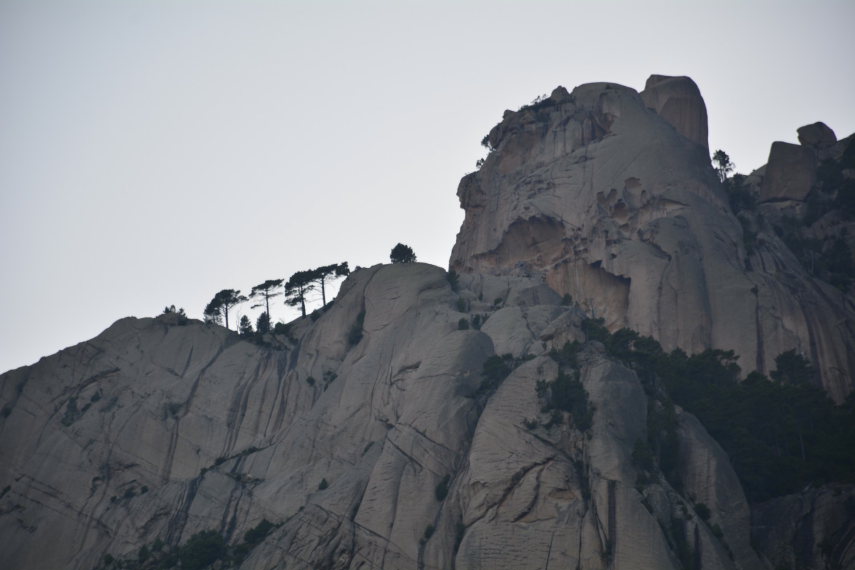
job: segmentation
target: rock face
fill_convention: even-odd
[[[640,94],[645,104],[674,127],[684,137],[708,149],[708,128],[706,107],[697,85],[689,77],[672,77],[657,75],[653,75],[647,80],[644,91]]]
[[[801,127],[797,130],[799,143],[810,148],[821,149],[828,148],[837,142],[837,138],[833,130],[822,122],[819,122]]]
[[[536,383],[556,377],[559,365],[546,355],[552,346],[579,335],[580,312],[565,305],[537,279],[463,276],[459,293],[452,291],[443,269],[412,263],[357,271],[347,279],[335,304],[315,322],[304,318],[291,328],[292,339],[275,349],[251,344],[217,326],[192,321],[182,326],[168,318],[120,320],[97,338],[0,377],[2,416],[0,420],[0,554],[6,567],[21,570],[51,568],[92,569],[107,556],[134,561],[142,545],[182,543],[201,530],[213,529],[235,542],[263,518],[279,525],[243,560],[240,569],[299,568],[678,568],[687,555],[714,569],[763,568],[749,544],[746,501],[724,454],[692,416],[680,416],[679,435],[689,453],[681,493],[659,476],[640,486],[632,457],[633,443],[646,437],[647,399],[636,374],[607,358],[595,342],[581,352],[579,376],[595,409],[590,431],[574,430],[567,412],[549,428]],[[482,364],[497,348],[526,355],[495,391],[480,389]],[[689,495],[705,502],[713,514],[707,523],[695,516]],[[459,319],[484,320],[482,330],[460,330]],[[350,333],[363,314],[361,336]],[[478,298],[501,299],[491,305]]]
[[[744,373],[754,370],[769,374],[778,354],[794,348],[818,366],[823,386],[839,402],[852,390],[855,367],[855,306],[852,299],[826,283],[812,278],[773,232],[762,234],[750,249],[746,244],[746,235],[709,163],[703,102],[690,79],[653,76],[642,94],[623,86],[605,83],[582,85],[570,93],[559,87],[548,99],[506,116],[487,136],[491,151],[480,170],[463,178],[457,192],[466,215],[451,256],[450,266],[458,272],[542,276],[559,294],[569,294],[591,314],[604,318],[609,329],[627,326],[659,340],[667,348],[698,352],[710,347],[736,350]],[[804,192],[803,180],[784,193]]]
[[[785,200],[795,200],[804,201],[815,183],[817,166],[814,153],[808,148],[783,142],[774,142],[771,148],[763,182],[760,192],[760,201]]]
[[[797,568],[807,570],[817,570],[829,568],[855,568],[855,547],[850,539],[855,533],[855,490],[850,486],[834,486],[809,490],[802,494],[783,497],[757,506],[753,512],[754,543],[772,568]]]
[[[119,321],[96,338],[0,376],[0,561],[11,570],[201,568],[200,559],[182,559],[190,543],[209,532],[230,544],[232,559],[205,568],[278,569],[645,569],[764,570],[787,565],[816,569],[823,560],[851,566],[855,549],[850,488],[820,489],[766,503],[752,513],[727,456],[694,416],[665,402],[656,385],[607,355],[601,342],[587,340],[581,326],[592,313],[613,328],[626,325],[693,352],[711,346],[737,349],[745,366],[766,370],[775,354],[794,345],[820,364],[828,391],[842,397],[851,383],[851,300],[808,275],[785,245],[772,234],[750,252],[708,161],[704,104],[690,79],[653,77],[643,94],[610,83],[555,90],[549,99],[507,116],[487,137],[493,150],[481,171],[463,178],[458,194],[467,215],[451,259],[458,276],[424,263],[377,266],[350,274],[333,306],[290,324],[287,332],[251,342],[224,328],[171,315]],[[670,462],[666,476],[650,449],[666,431]],[[563,381],[564,405],[551,401]],[[561,357],[566,346],[577,346],[570,361]]]

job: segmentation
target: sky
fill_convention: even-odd
[[[723,148],[744,174],[765,163],[772,140],[796,142],[797,127],[822,120],[842,138],[855,132],[854,3],[850,1],[526,1],[138,0],[0,0],[0,372],[32,363],[63,348],[94,337],[119,318],[155,316],[172,303],[196,319],[217,291],[227,288],[248,290],[267,279],[287,278],[296,271],[348,260],[352,268],[388,262],[390,249],[400,241],[412,247],[419,260],[445,267],[463,217],[455,192],[459,181],[485,153],[479,142],[508,109],[516,109],[555,88],[605,80],[642,90],[649,74],[688,75],[696,81],[707,104],[711,150]],[[278,298],[271,311],[274,322],[298,316]],[[245,303],[231,317],[258,314]]]

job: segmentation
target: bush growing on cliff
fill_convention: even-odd
[[[713,155],[712,160],[715,169],[721,182],[725,182],[727,179],[729,174],[733,171],[735,166],[731,161],[730,157],[722,150],[718,148]]]
[[[200,532],[192,536],[180,550],[179,555],[182,570],[201,570],[209,566],[218,560],[222,559],[226,553],[227,547],[224,538],[217,531],[211,530]]]
[[[254,332],[251,322],[248,316],[242,315],[239,324],[239,332],[240,336],[248,338],[253,336]]]
[[[593,426],[593,412],[589,400],[588,394],[576,374],[572,375],[561,372],[549,386],[548,408],[569,412],[575,427],[584,432]]]
[[[798,491],[806,485],[833,482],[855,482],[855,457],[850,451],[855,448],[855,397],[837,407],[821,389],[809,382],[813,372],[809,362],[795,353],[784,353],[776,359],[777,368],[771,375],[779,381],[771,381],[761,374],[753,373],[741,381],[736,355],[732,351],[712,350],[689,356],[679,348],[667,354],[654,339],[639,336],[633,331],[620,331],[607,335],[604,344],[608,352],[636,371],[649,396],[648,417],[648,445],[657,459],[661,470],[672,484],[679,485],[676,404],[696,416],[727,453],[750,501],[760,501]]]
[[[478,394],[489,392],[496,389],[512,370],[513,357],[509,354],[502,356],[495,355],[491,356],[484,362],[482,370],[482,381],[478,389]]]
[[[408,246],[401,243],[399,243],[391,250],[390,257],[391,263],[411,263],[416,262],[417,259],[413,249]]]

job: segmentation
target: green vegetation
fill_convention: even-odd
[[[412,263],[417,260],[416,256],[412,248],[399,242],[391,251],[390,256],[391,263]]]
[[[264,519],[257,525],[245,532],[243,542],[230,546],[223,535],[215,530],[205,530],[192,535],[183,545],[169,547],[159,537],[150,545],[143,545],[138,551],[136,556],[123,559],[119,559],[107,553],[96,570],[202,570],[213,567],[231,568],[240,564],[251,552],[259,544],[275,529],[281,526]]]
[[[328,281],[340,278],[349,275],[350,271],[348,266],[348,262],[345,262],[323,266],[311,270],[311,275],[312,281],[320,287],[322,298],[322,308],[327,305],[325,290],[325,286]]]
[[[270,332],[270,320],[269,313],[265,311],[261,313],[258,317],[256,321],[256,330],[258,335],[263,335],[266,333]]]
[[[299,306],[302,317],[306,317],[306,308],[307,294],[315,288],[313,270],[305,270],[296,272],[290,277],[284,288],[285,301],[286,305],[293,307]]]
[[[540,412],[551,412],[550,421],[544,426],[548,428],[563,423],[563,415],[559,412],[568,412],[575,428],[584,431],[590,429],[593,424],[593,408],[590,404],[588,394],[579,379],[579,371],[577,355],[581,346],[578,342],[567,343],[559,350],[553,349],[549,356],[559,364],[559,372],[555,380],[548,382],[544,380],[538,381],[536,388],[538,396],[543,404]],[[527,419],[524,425],[529,429],[536,427],[536,422]]]
[[[578,370],[574,370],[570,375],[561,371],[553,382],[540,381],[538,388],[538,394],[546,401],[541,411],[545,412],[555,410],[570,413],[574,427],[582,431],[590,429],[593,424],[593,410],[589,402],[588,394],[578,378]],[[560,423],[561,417],[554,415],[553,423]]]
[[[177,310],[175,304],[164,307],[163,314],[175,314],[179,317],[177,321],[179,325],[185,325],[189,320],[183,308],[178,309]]]
[[[242,315],[239,322],[239,326],[238,333],[243,337],[250,338],[254,336],[253,328],[250,320],[248,316]]]
[[[675,403],[695,415],[728,454],[750,500],[759,501],[798,491],[807,485],[831,482],[855,482],[855,457],[850,451],[855,448],[855,398],[850,398],[844,405],[836,406],[821,389],[812,384],[813,372],[808,360],[791,350],[778,356],[771,380],[755,372],[742,381],[733,351],[709,350],[690,356],[678,349],[667,354],[656,341],[625,328],[605,337],[606,351],[637,372],[648,395],[648,442],[636,442],[633,458],[643,478],[651,475],[650,456],[654,458],[662,472],[672,484],[679,484]],[[594,334],[601,338],[599,329],[593,327]]]
[[[180,550],[178,556],[182,570],[201,570],[207,567],[216,561],[222,559],[227,551],[227,545],[222,535],[216,531],[209,530],[194,534]]]
[[[718,148],[713,155],[712,160],[715,169],[721,182],[725,182],[727,179],[729,174],[733,171],[735,166],[731,161],[729,156],[722,150]]]
[[[482,370],[482,381],[476,393],[478,395],[494,391],[509,374],[513,370],[514,360],[511,354],[506,354],[502,356],[495,355],[491,356],[484,362]]]
[[[229,312],[232,307],[237,304],[246,301],[246,297],[241,295],[239,290],[225,289],[217,293],[214,297],[208,304],[203,312],[206,322],[212,322],[219,323],[224,319],[226,328],[229,328]]]
[[[284,279],[271,279],[252,287],[249,298],[260,298],[264,300],[265,312],[261,314],[266,316],[266,325],[263,329],[260,316],[257,328],[260,333],[268,332],[270,318],[269,320],[270,310],[269,303],[270,299],[282,294],[275,292],[283,283]],[[260,307],[261,303],[252,306],[252,308]]]

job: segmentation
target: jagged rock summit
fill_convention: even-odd
[[[456,274],[426,264],[406,263],[359,269],[346,278],[334,303],[286,326],[287,332],[248,339],[217,325],[173,315],[121,319],[96,338],[0,376],[0,561],[12,570],[191,570],[544,569],[768,570],[786,564],[819,570],[827,560],[846,568],[855,564],[855,491],[850,487],[813,489],[756,507],[752,545],[752,509],[727,455],[696,417],[674,405],[651,378],[616,359],[602,342],[588,339],[589,316],[604,317],[612,328],[627,325],[691,352],[715,345],[740,350],[744,365],[767,369],[769,357],[782,347],[798,346],[821,364],[825,386],[835,395],[849,391],[850,309],[838,291],[809,276],[773,234],[751,254],[709,163],[704,103],[691,79],[653,76],[644,92],[606,83],[556,90],[549,99],[510,113],[487,136],[492,151],[480,171],[463,178],[458,194],[467,215],[451,257]],[[804,135],[820,147],[828,138],[819,127]]]
[[[695,353],[711,347],[736,351],[743,371],[769,373],[778,354],[794,348],[818,366],[823,386],[839,402],[852,390],[855,367],[855,306],[851,297],[808,274],[772,231],[764,233],[750,245],[709,160],[705,106],[696,85],[689,78],[650,77],[643,92],[611,83],[582,84],[571,92],[558,87],[549,98],[513,112],[508,111],[487,137],[490,152],[480,169],[462,179],[457,193],[466,215],[451,256],[450,268],[463,273],[542,276],[555,291],[572,295],[590,314],[603,318],[612,330],[625,326],[658,339],[665,347]],[[772,186],[783,194],[809,191],[813,171],[774,157],[796,146],[795,161],[812,160],[811,151],[792,144],[773,148],[765,185],[774,184],[776,172],[794,168],[805,176]],[[801,136],[812,145],[826,145],[835,137],[827,127],[815,125],[803,129]]]
[[[679,439],[687,449],[680,493],[662,478],[637,489],[633,444],[646,433],[648,406],[639,378],[591,344],[580,355],[580,377],[596,413],[588,431],[576,430],[565,412],[543,413],[537,383],[557,376],[560,365],[548,355],[550,348],[581,336],[578,326],[583,316],[536,280],[512,277],[463,276],[456,293],[442,269],[418,263],[361,269],[349,277],[333,307],[314,322],[305,318],[294,326],[285,347],[276,350],[251,344],[218,326],[160,318],[121,320],[95,339],[3,376],[0,455],[3,459],[0,532],[3,561],[16,570],[50,568],[109,568],[116,559],[143,569],[138,552],[159,542],[167,549],[211,529],[235,542],[265,519],[277,526],[241,563],[242,569],[299,568],[584,568],[641,567],[676,570],[681,564],[666,523],[690,539],[705,568],[762,568],[748,541],[749,510],[740,486],[722,450],[690,415],[679,414]],[[518,355],[516,366],[498,387],[485,386],[481,371],[486,358],[500,351]],[[708,524],[695,517],[689,494],[710,508]],[[481,330],[459,326],[460,319],[485,322]],[[349,333],[360,321],[359,336]]]

